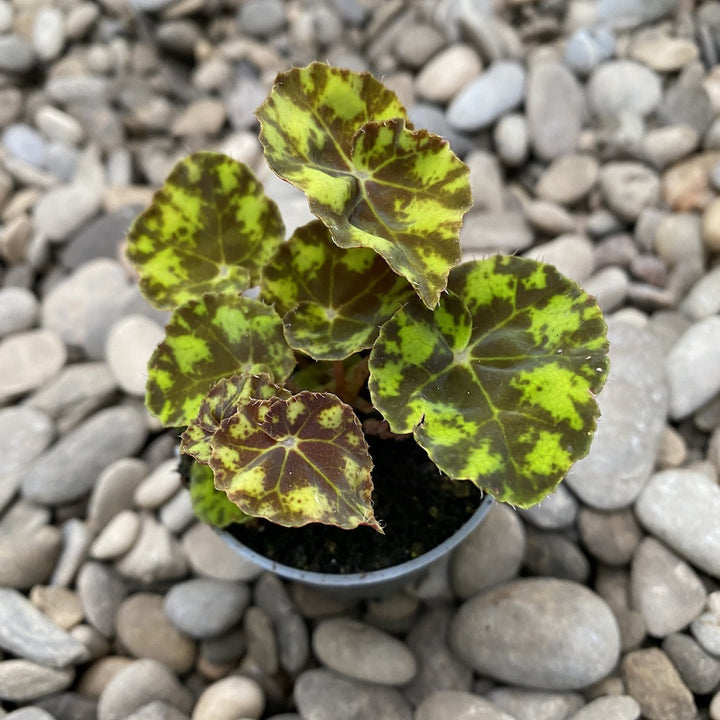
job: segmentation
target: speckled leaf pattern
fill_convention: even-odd
[[[363,523],[381,531],[374,517],[371,502],[372,483],[371,476],[372,463],[359,422],[352,409],[332,394],[303,391],[287,399],[250,400],[240,407],[237,414],[223,421],[211,442],[212,450],[210,465],[215,475],[215,486],[220,489],[247,514],[262,517],[287,527],[297,527],[312,522],[332,524],[349,530]]]
[[[447,282],[448,270],[460,261],[459,232],[463,216],[471,204],[468,168],[453,154],[445,140],[424,130],[414,131],[396,97],[370,76],[314,63],[303,69],[295,68],[279,75],[268,98],[256,113],[261,123],[260,137],[269,166],[280,176],[298,187],[308,196],[310,208],[330,229],[334,242],[342,248],[367,247],[380,254],[395,272],[407,279],[427,306],[434,307]]]
[[[498,499],[526,508],[554,489],[574,462],[587,453],[599,411],[594,397],[604,383],[608,369],[606,327],[597,304],[582,289],[551,266],[524,258],[496,256],[487,260],[465,263],[451,272],[448,293],[433,314],[414,299],[385,324],[370,356],[370,389],[373,402],[396,432],[412,432],[440,469],[455,479],[469,479]]]
[[[278,251],[263,272],[262,297],[284,315],[285,336],[292,347],[320,360],[340,360],[371,346],[381,325],[412,295],[412,289],[406,281],[391,270],[382,258],[370,249],[362,248],[344,250],[334,244],[326,227],[317,221],[296,230],[292,237]]]
[[[261,185],[247,166],[219,153],[198,152],[179,162],[146,210],[135,220],[128,234],[127,255],[139,272],[141,291],[158,308],[173,308],[206,292],[242,291],[258,281],[261,268],[284,239],[284,226],[277,207],[264,193]]]
[[[213,385],[223,378],[242,373],[252,374],[267,373],[276,383],[282,383],[294,369],[295,361],[294,356],[283,335],[281,319],[273,308],[259,301],[237,295],[207,293],[200,299],[187,302],[173,313],[166,327],[166,335],[149,360],[146,399],[147,407],[167,426],[187,426],[198,414],[203,399]]]
[[[265,399],[273,397],[289,397],[291,393],[273,383],[269,375],[265,374],[259,375],[242,374],[224,378],[214,384],[202,401],[197,417],[191,422],[181,436],[180,452],[191,456],[201,463],[209,463],[211,452],[210,441],[222,421],[237,412],[238,406],[247,399]]]
[[[234,523],[241,523],[250,518],[230,501],[225,493],[215,488],[212,470],[206,465],[194,463],[190,471],[190,496],[193,509],[197,517],[203,522],[219,528],[223,528]]]

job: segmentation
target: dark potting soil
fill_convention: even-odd
[[[327,573],[349,573],[366,572],[396,565],[414,558],[442,543],[464,524],[480,505],[483,493],[470,482],[451,480],[440,473],[422,448],[411,439],[385,439],[369,436],[368,441],[375,467],[373,472],[375,516],[384,528],[384,535],[366,526],[345,530],[315,523],[299,528],[286,528],[261,519],[255,519],[244,524],[227,528],[242,544],[279,563],[312,571]]]

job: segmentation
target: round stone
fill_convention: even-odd
[[[255,37],[268,37],[282,31],[286,23],[286,8],[282,0],[249,0],[241,5],[238,21],[241,30]]]
[[[420,71],[415,78],[414,84],[415,90],[418,96],[430,102],[445,103],[450,102],[460,90],[472,80],[479,75],[482,69],[482,63],[475,49],[465,44],[454,44],[443,50],[433,57]]]
[[[601,167],[599,174],[599,186],[608,208],[626,222],[635,222],[644,208],[656,205],[660,197],[660,181],[658,175],[652,170],[643,164],[631,161],[618,161],[607,163]]]
[[[620,638],[618,626],[612,611],[601,598],[582,585],[564,580],[543,578],[517,580],[494,588],[465,602],[458,611],[450,627],[450,643],[460,657],[478,672],[502,682],[548,690],[567,690],[585,687],[607,676],[614,667],[620,653]]]
[[[5,287],[0,289],[0,338],[13,333],[30,329],[37,320],[39,313],[39,304],[34,294],[29,290],[19,287]]]
[[[138,514],[129,509],[122,510],[110,520],[90,546],[89,553],[92,558],[99,560],[108,560],[116,558],[128,552],[136,540],[140,526],[140,518]]]
[[[592,110],[598,117],[618,115],[622,113],[630,113],[643,117],[648,115],[658,108],[662,97],[662,89],[661,82],[657,74],[648,68],[636,62],[627,60],[617,60],[603,63],[597,67],[590,77],[587,87],[589,103]]]
[[[39,456],[50,443],[54,434],[54,425],[48,416],[42,412],[31,407],[23,406],[0,408],[0,435],[3,439],[4,451],[0,458],[0,476],[23,467]]]
[[[166,595],[164,604],[165,612],[176,627],[195,638],[206,638],[215,637],[227,631],[241,620],[242,615],[250,600],[249,587],[238,583],[205,578],[198,578],[176,584]]]
[[[450,564],[450,581],[456,596],[465,599],[471,597],[482,591],[516,577],[522,564],[525,552],[526,535],[523,524],[516,512],[504,504],[494,504],[485,519],[460,545],[453,553]]]
[[[35,17],[32,32],[32,43],[34,51],[41,60],[48,62],[53,60],[60,55],[65,44],[65,18],[61,9],[51,6],[40,7]]]
[[[373,627],[352,619],[343,617],[321,621],[312,636],[312,644],[315,654],[319,660],[331,669],[358,680],[386,685],[403,685],[413,679],[417,669],[416,660],[406,645],[395,638]]]
[[[134,501],[137,507],[145,509],[155,509],[171,498],[182,487],[182,479],[178,470],[178,462],[176,458],[171,458],[160,463],[137,487],[134,494]]]
[[[193,720],[236,720],[240,718],[249,720],[261,717],[265,704],[265,698],[263,690],[259,683],[250,677],[240,676],[229,676],[213,683],[204,690],[198,699],[193,711]]]
[[[140,592],[126,598],[118,609],[116,622],[117,638],[128,652],[138,658],[151,658],[157,660],[178,674],[183,674],[192,668],[195,657],[195,644],[191,638],[177,629],[164,612],[163,605],[163,596],[157,594]]]
[[[692,692],[703,695],[710,693],[716,688],[720,686],[720,658],[714,657],[707,652],[691,637],[683,633],[675,633],[667,636],[663,641],[662,649],[668,656]]]
[[[611,718],[614,720],[638,720],[641,714],[641,708],[638,702],[632,697],[628,695],[618,695],[597,698],[589,703],[572,716],[571,720],[607,720]]]
[[[614,566],[621,566],[629,563],[643,535],[642,531],[631,509],[625,509],[612,512],[600,512],[591,508],[583,507],[580,511],[578,517],[578,529],[584,546],[588,549],[589,553],[607,565]]]
[[[565,205],[571,205],[583,199],[593,188],[597,180],[599,172],[599,164],[593,156],[585,154],[568,153],[554,160],[547,168],[540,177],[535,188],[535,192],[540,198]]]
[[[415,720],[448,720],[448,718],[456,718],[456,719],[477,717],[483,720],[509,720],[509,716],[505,714],[484,698],[469,692],[454,690],[441,690],[430,693],[416,708]]]
[[[0,698],[11,702],[24,703],[64,690],[72,684],[75,676],[75,669],[71,667],[62,669],[52,668],[22,659],[0,660]]]

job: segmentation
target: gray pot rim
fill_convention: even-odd
[[[338,574],[313,572],[278,563],[247,547],[226,531],[219,531],[225,542],[242,556],[267,571],[272,572],[287,580],[294,581],[326,591],[335,592],[340,595],[355,596],[371,595],[376,592],[382,594],[402,587],[419,576],[445,557],[482,523],[495,501],[492,496],[485,494],[477,510],[455,533],[431,550],[418,557],[400,564],[377,570],[359,573]]]

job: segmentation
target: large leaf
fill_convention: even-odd
[[[210,440],[219,428],[222,421],[236,413],[240,404],[249,399],[265,399],[273,397],[289,397],[291,393],[273,383],[269,375],[265,374],[257,375],[242,374],[222,379],[214,384],[202,401],[197,417],[193,419],[181,436],[180,452],[194,457],[196,461],[207,464],[211,454]]]
[[[146,210],[135,220],[128,234],[127,255],[140,274],[140,286],[144,295],[158,308],[173,308],[206,292],[242,291],[258,281],[260,269],[284,239],[284,226],[277,207],[264,193],[261,185],[247,166],[219,153],[200,152],[189,156],[177,164]]]
[[[468,479],[501,500],[523,507],[536,503],[559,483],[573,462],[587,453],[599,411],[594,396],[602,387],[608,370],[606,328],[599,307],[582,289],[551,266],[527,259],[499,256],[463,264],[450,273],[449,292],[433,314],[414,299],[385,324],[370,355],[370,389],[373,402],[395,432],[412,432],[440,469],[455,479]]]
[[[368,247],[380,254],[394,271],[407,279],[428,307],[434,307],[446,285],[448,270],[460,261],[459,232],[463,216],[471,204],[468,168],[453,154],[445,140],[426,131],[413,131],[396,96],[367,74],[333,68],[318,62],[301,69],[295,68],[278,76],[269,97],[256,113],[261,125],[260,137],[268,164],[278,175],[300,188],[308,197],[311,211],[328,226],[336,244],[343,248]]]
[[[381,531],[372,511],[371,497],[372,487],[371,475],[372,463],[360,425],[351,408],[331,394],[303,392],[286,399],[250,400],[240,407],[237,413],[223,422],[211,441],[212,451],[210,466],[214,470],[216,488],[226,491],[229,498],[248,514],[265,518],[284,526],[295,527],[314,521],[350,529],[364,523]]]
[[[203,522],[219,528],[223,528],[235,523],[242,523],[249,519],[249,516],[242,512],[235,504],[230,501],[225,493],[215,488],[212,470],[208,466],[197,463],[192,464],[189,475],[190,485],[189,489],[193,510],[198,518]]]
[[[282,245],[263,271],[262,297],[284,315],[285,336],[291,346],[319,360],[340,360],[372,345],[380,327],[412,294],[412,289],[406,281],[391,270],[382,258],[370,249],[362,248],[344,250],[334,244],[326,227],[319,220],[296,230],[288,242]]]
[[[266,373],[276,382],[281,383],[289,376],[295,364],[294,356],[283,335],[282,322],[274,309],[259,301],[231,294],[207,294],[200,299],[187,302],[173,313],[166,327],[166,338],[157,346],[149,362],[146,401],[148,408],[167,426],[187,426],[198,414],[203,399],[213,384],[225,377],[243,373],[252,374]]]

